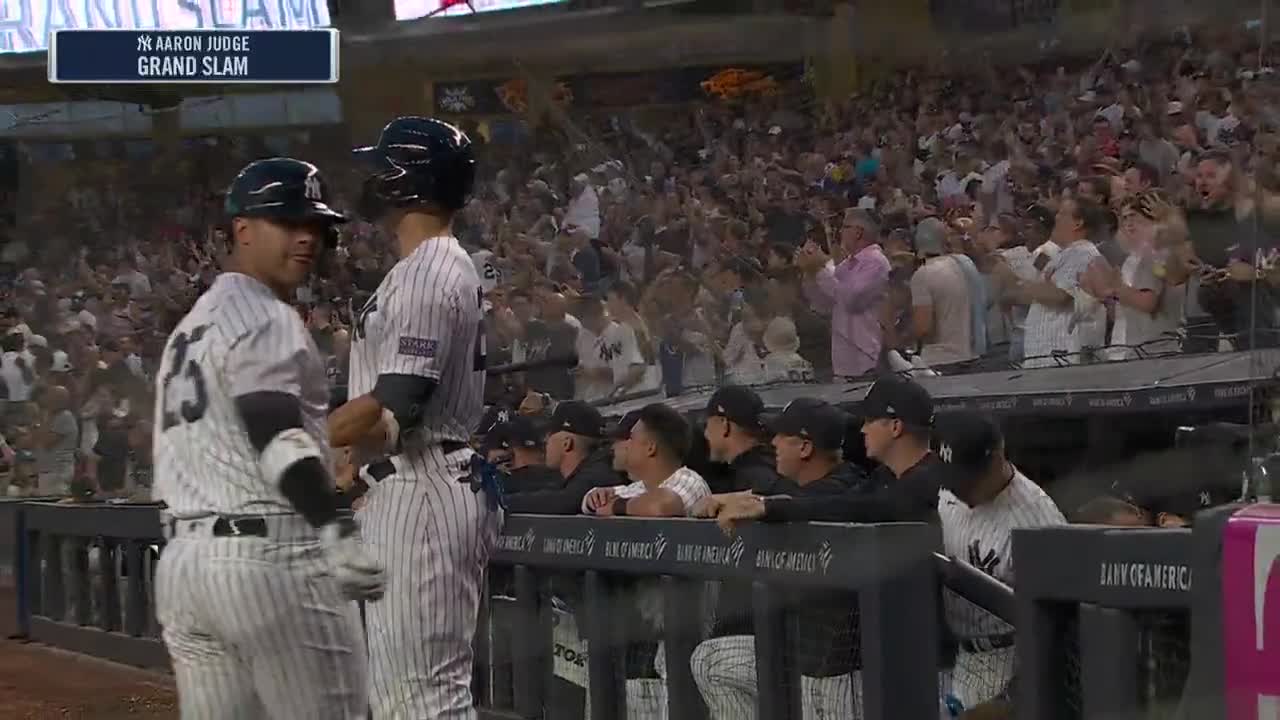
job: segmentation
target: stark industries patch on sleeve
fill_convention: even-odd
[[[422,358],[435,358],[439,342],[435,339],[430,339],[407,336],[400,336],[398,343],[398,354],[403,355]]]

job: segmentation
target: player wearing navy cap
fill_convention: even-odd
[[[508,508],[511,512],[566,515],[579,513],[582,499],[592,488],[622,484],[623,480],[612,467],[609,449],[606,445],[606,424],[599,411],[587,403],[576,401],[565,401],[558,404],[547,425],[546,450],[546,464],[564,478],[563,485],[558,489],[514,493],[508,496]]]
[[[483,415],[486,359],[483,296],[473,262],[451,231],[453,216],[468,202],[474,183],[476,160],[470,139],[459,128],[428,117],[400,117],[385,125],[376,144],[354,151],[368,166],[359,208],[361,216],[382,226],[393,236],[398,260],[354,318],[348,401],[329,417],[332,445],[354,448],[371,463],[360,475],[373,483],[359,514],[366,541],[389,570],[386,596],[367,608],[372,713],[376,717],[475,718],[471,689],[472,646],[484,572],[502,520],[497,474],[477,460],[468,440]]]
[[[764,495],[773,494],[778,478],[773,450],[768,441],[769,432],[763,422],[764,404],[759,395],[749,388],[738,386],[726,386],[717,390],[709,400],[706,410],[707,419],[704,433],[711,461],[729,464],[729,487],[715,489],[725,492],[747,491]]]
[[[934,449],[942,463],[939,508],[946,554],[974,566],[1012,587],[1015,580],[1012,549],[1013,530],[1064,524],[1065,519],[1051,498],[1005,458],[1003,436],[994,421],[984,414],[964,411],[940,414],[935,420]],[[1014,628],[955,594],[945,593],[948,625],[961,644],[951,684],[953,695],[967,708],[999,696],[1014,677]]]
[[[563,486],[563,477],[555,470],[546,466],[546,434],[543,423],[526,416],[517,416],[500,428],[498,445],[507,456],[508,468],[504,490],[511,493],[558,489]]]
[[[251,162],[233,181],[225,199],[232,269],[218,276],[168,338],[157,375],[154,435],[155,499],[165,503],[167,544],[156,569],[156,609],[176,677],[181,716],[216,718],[259,717],[358,718],[367,706],[366,667],[358,614],[350,599],[376,599],[382,593],[383,569],[361,544],[353,522],[339,515],[325,427],[328,392],[323,360],[291,299],[345,218],[333,208],[320,172],[313,164],[287,157]]]
[[[859,718],[861,687],[858,676],[860,654],[855,643],[856,605],[845,593],[796,591],[785,603],[796,611],[796,658],[801,676],[803,717],[822,717]],[[824,401],[806,398],[791,402],[780,415],[766,417],[764,424],[774,435],[777,477],[772,490],[794,498],[824,502],[838,499],[862,486],[865,480],[858,469],[844,462],[841,454],[850,417]],[[691,657],[691,671],[714,720],[734,720],[755,716],[758,683],[749,591],[727,584],[721,591],[712,638],[700,644]],[[721,497],[722,502],[733,502],[732,497],[755,497],[746,495]]]
[[[895,375],[882,378],[874,383],[860,405],[867,457],[882,464],[893,477],[885,485],[872,492],[851,493],[835,498],[762,498],[754,496],[736,497],[717,508],[716,518],[727,529],[739,520],[865,522],[897,522],[916,521],[937,522],[937,498],[941,479],[937,470],[941,461],[929,449],[929,435],[933,419],[933,402],[927,391],[913,381]],[[803,438],[812,435],[817,429],[805,425],[805,418],[797,415],[795,429]]]

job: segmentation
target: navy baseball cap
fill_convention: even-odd
[[[640,418],[640,411],[636,410],[624,414],[617,423],[610,425],[607,429],[606,433],[607,437],[617,440],[622,440],[629,439],[633,428]]]
[[[922,427],[930,427],[934,419],[934,405],[932,397],[921,385],[907,378],[897,375],[886,375],[875,381],[858,407],[858,412],[864,420],[897,419],[910,424]]]
[[[749,388],[740,386],[726,386],[717,390],[710,399],[706,410],[708,417],[721,417],[746,429],[756,431],[763,429],[762,417],[764,413],[765,406],[759,395]]]
[[[493,405],[486,410],[477,429],[476,434],[480,436],[486,436],[492,433],[500,426],[508,422],[513,413],[510,409],[500,405]]]
[[[554,410],[547,433],[568,432],[590,438],[603,438],[605,434],[605,421],[599,411],[594,407],[584,402],[578,401],[563,401]]]
[[[955,493],[963,494],[987,471],[994,455],[1003,445],[1003,436],[997,424],[989,415],[971,411],[956,411],[939,414],[935,420],[932,444],[933,451],[946,464],[946,471],[942,475],[942,487]]]
[[[522,415],[517,415],[501,428],[501,447],[508,449],[518,448],[535,449],[543,446],[545,439],[545,434],[540,424],[532,418]]]
[[[764,418],[764,425],[774,434],[799,437],[809,440],[816,447],[828,450],[842,449],[850,416],[834,406],[821,400],[810,398],[802,398],[793,401],[786,406],[781,413]]]

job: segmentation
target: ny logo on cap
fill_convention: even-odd
[[[304,194],[306,199],[314,201],[320,201],[322,197],[320,182],[319,177],[315,175],[311,175],[306,178],[304,185]]]
[[[953,451],[951,446],[947,443],[941,443],[938,454],[944,462],[951,463],[953,458]]]

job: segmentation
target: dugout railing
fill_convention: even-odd
[[[622,656],[626,627],[611,621],[619,602],[618,579],[652,578],[666,619],[661,629],[666,665],[667,718],[699,718],[702,705],[689,673],[688,657],[704,631],[695,608],[707,581],[744,581],[752,587],[759,678],[758,717],[796,719],[795,663],[788,656],[788,625],[779,599],[789,587],[836,588],[859,594],[864,718],[933,717],[936,710],[936,594],[942,585],[1016,626],[1018,715],[1025,720],[1065,718],[1223,717],[1224,691],[1221,564],[1223,531],[1236,507],[1199,515],[1195,530],[1138,530],[1074,526],[1016,532],[1014,558],[1019,580],[1017,595],[962,564],[938,559],[936,529],[917,525],[749,524],[728,538],[713,523],[689,520],[517,516],[509,517],[490,570],[495,582],[507,579],[505,620],[485,617],[484,632],[499,642],[478,641],[477,691],[487,718],[545,718],[547,688],[552,676],[551,603],[556,577],[572,576],[581,588],[580,627],[590,650],[586,659],[591,718],[627,717]],[[158,507],[150,505],[67,504],[9,500],[0,503],[0,572],[14,581],[6,612],[12,633],[54,646],[148,668],[168,665],[153,613],[151,578],[162,545]]]
[[[551,673],[553,584],[556,578],[572,577],[581,605],[574,608],[587,646],[587,702],[590,718],[628,718],[624,659],[632,628],[619,608],[638,601],[632,583],[619,593],[620,580],[639,577],[649,580],[661,607],[660,652],[665,653],[665,718],[688,720],[703,717],[703,702],[690,670],[690,657],[704,632],[700,610],[704,586],[713,580],[750,582],[757,678],[757,717],[785,720],[800,718],[799,680],[792,654],[784,597],[789,588],[823,588],[857,593],[860,610],[862,717],[874,720],[910,717],[936,717],[938,712],[939,576],[935,553],[939,540],[936,528],[918,524],[847,525],[822,523],[781,525],[749,524],[729,538],[714,523],[692,520],[519,516],[508,519],[490,570],[495,583],[509,585],[501,593],[511,604],[495,641],[486,648],[481,697],[488,717],[544,718]]]
[[[1195,720],[1225,717],[1222,567],[1224,526],[1240,506],[1226,506],[1199,514],[1194,529],[1114,528],[1076,525],[1014,532],[1014,564],[1018,572],[1016,624],[1018,717],[1022,720],[1165,718]]]

